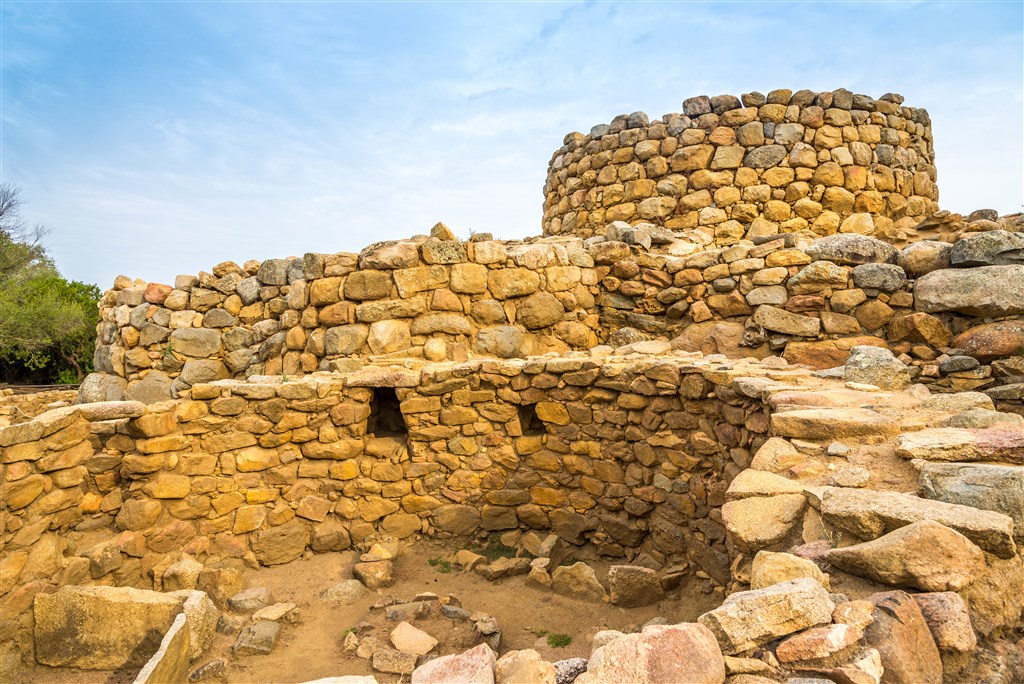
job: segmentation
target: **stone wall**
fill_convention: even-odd
[[[599,236],[611,221],[645,222],[675,230],[700,230],[722,247],[742,240],[809,229],[820,236],[849,232],[874,235],[891,242],[906,240],[920,220],[936,211],[938,195],[930,119],[924,109],[903,106],[903,96],[890,93],[876,99],[841,89],[831,92],[776,90],[765,96],[759,93],[694,97],[683,101],[683,112],[667,114],[653,122],[642,112],[619,116],[610,123],[593,127],[589,134],[570,133],[552,157],[547,175],[542,226],[545,235]],[[870,214],[874,220],[868,223],[850,216],[860,213]]]
[[[309,548],[315,551],[341,550],[379,535],[403,538],[419,535],[461,535],[512,529],[551,530],[571,544],[591,543],[601,555],[632,560],[643,554],[661,564],[691,560],[722,583],[728,581],[728,560],[720,512],[727,484],[767,437],[769,419],[758,392],[737,392],[732,383],[739,376],[807,377],[807,372],[753,361],[732,366],[668,351],[667,344],[641,343],[618,353],[407,366],[372,366],[347,374],[318,374],[287,382],[267,377],[196,384],[177,400],[146,406],[138,402],[107,402],[55,409],[30,422],[1,429],[3,600],[25,603],[24,593],[84,581],[159,588],[162,569],[185,552],[209,566],[233,557],[271,565],[292,560]]]
[[[180,277],[175,287],[122,280],[102,299],[96,358],[97,375],[88,378],[80,396],[85,401],[135,399],[149,403],[168,399],[197,382],[270,373],[289,378],[320,370],[354,370],[366,359],[465,360],[472,357],[511,358],[655,338],[673,341],[675,348],[737,357],[776,354],[819,369],[841,365],[854,344],[889,346],[914,367],[915,378],[938,388],[969,390],[1023,382],[1024,294],[1019,217],[975,220],[953,242],[921,241],[899,250],[868,235],[840,234],[819,238],[787,233],[719,248],[692,235],[654,242],[651,229],[613,222],[601,238],[544,238],[523,242],[463,242],[422,238],[371,246],[361,254],[311,255],[299,259],[219,265],[195,278]],[[415,260],[441,247],[467,261],[435,265]]]

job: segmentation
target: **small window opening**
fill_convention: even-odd
[[[404,418],[400,409],[400,404],[394,388],[384,388],[373,388],[373,396],[370,406],[371,411],[367,423],[367,433],[375,437],[405,437],[409,433]]]
[[[537,416],[535,404],[526,404],[518,406],[518,414],[522,436],[534,436],[546,434],[544,423]]]

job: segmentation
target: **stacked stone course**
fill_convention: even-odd
[[[652,123],[642,111],[617,117],[609,124],[594,126],[588,134],[570,133],[550,160],[545,190],[543,229],[545,235],[599,236],[611,221],[644,221],[675,230],[699,229],[723,247],[743,239],[807,230],[823,236],[841,232],[872,234],[894,242],[906,239],[919,221],[937,210],[938,196],[930,120],[925,110],[902,106],[904,97],[890,93],[876,99],[841,89],[830,92],[775,90],[765,96],[759,93],[693,97],[683,102],[683,112],[667,114]],[[849,218],[858,212],[873,215],[873,222]]]

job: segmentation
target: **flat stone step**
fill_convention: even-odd
[[[889,438],[899,433],[899,424],[893,419],[868,409],[858,408],[833,408],[800,409],[775,413],[770,417],[773,434],[807,440],[820,441],[848,438]]]
[[[1024,432],[1019,425],[1006,424],[982,429],[950,428],[932,428],[901,434],[896,441],[896,454],[907,459],[922,459],[932,461],[992,461],[1024,466]]]
[[[863,540],[876,539],[886,533],[918,521],[933,520],[959,532],[983,549],[1002,558],[1011,558],[1016,551],[1013,520],[1004,514],[963,505],[930,500],[903,493],[828,487],[824,489],[821,498],[821,514],[826,524],[836,526]]]

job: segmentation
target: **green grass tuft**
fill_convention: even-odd
[[[562,648],[567,646],[572,643],[573,638],[570,635],[561,633],[553,633],[547,635],[547,642],[550,647],[555,648]]]
[[[446,560],[437,558],[428,560],[428,564],[436,569],[438,573],[446,574],[452,572],[452,563]]]

